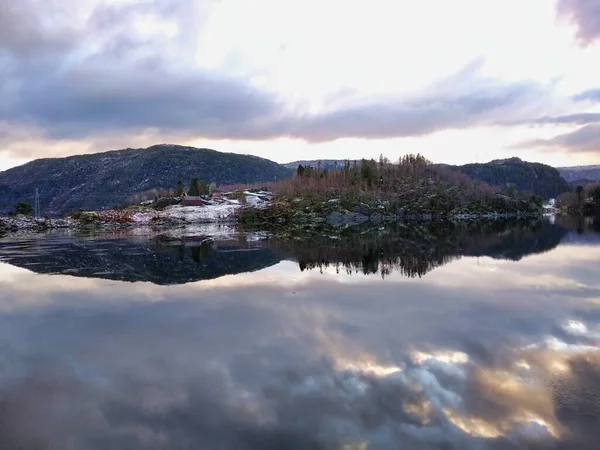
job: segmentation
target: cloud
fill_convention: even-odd
[[[600,89],[594,89],[592,90],[588,90],[581,93],[575,96],[574,99],[577,101],[585,101],[600,102]]]
[[[401,283],[402,301],[398,301],[399,284],[363,277],[364,284],[346,284],[352,277],[342,275],[290,278],[280,284],[271,282],[276,272],[257,274],[232,286],[225,278],[220,286],[193,283],[175,287],[163,287],[62,276],[42,276],[23,270],[17,279],[0,280],[5,308],[0,315],[0,347],[3,358],[0,370],[0,440],[6,448],[45,449],[51,444],[64,450],[117,448],[158,450],[183,448],[256,449],[395,449],[400,441],[406,450],[426,449],[595,448],[598,425],[597,403],[589,393],[598,392],[598,312],[586,300],[597,299],[597,292],[582,292],[580,288],[552,296],[555,289],[539,283],[539,273],[573,273],[576,281],[592,285],[598,278],[598,267],[588,263],[591,272],[581,275],[582,261],[595,256],[565,248],[572,260],[494,264],[495,269],[474,273],[475,261],[455,269],[475,279],[486,273],[480,287],[464,281],[453,287],[436,284],[435,277],[426,283]],[[517,274],[532,279],[531,287],[503,281]],[[41,249],[24,239],[17,250],[34,254]],[[548,349],[547,336],[552,344],[567,337],[555,330],[571,330],[571,340]],[[55,240],[46,244],[43,251],[54,251]],[[282,301],[294,289],[294,301]],[[29,299],[29,307],[23,308],[22,299]]]
[[[8,1],[0,3],[0,57],[3,50],[14,56],[24,57],[44,53],[61,51],[73,46],[77,39],[77,30],[70,25],[69,15],[64,9],[59,7],[59,3],[55,0],[25,0],[21,1]]]
[[[207,21],[215,2],[160,0],[113,4],[29,1],[0,6],[0,58],[6,70],[0,81],[0,128],[19,131],[4,135],[2,152],[14,154],[29,146],[28,157],[43,156],[45,146],[80,147],[81,151],[92,151],[112,136],[120,136],[125,147],[137,136],[163,135],[189,139],[193,138],[259,140],[287,137],[313,142],[321,142],[344,138],[388,138],[426,135],[437,131],[493,124],[537,112],[548,96],[548,88],[531,82],[507,83],[481,76],[482,60],[476,60],[457,73],[415,95],[383,98],[365,97],[350,93],[333,98],[318,112],[310,112],[281,95],[253,85],[246,77],[229,75],[217,70],[202,70],[195,64],[198,29]],[[36,140],[15,141],[14,135],[36,135]]]
[[[543,125],[583,125],[595,123],[600,123],[600,113],[574,113],[576,114],[571,114],[559,116],[546,116],[535,120],[533,123]]]
[[[600,152],[600,123],[595,122],[579,128],[574,131],[562,134],[550,139],[540,139],[528,141],[518,144],[518,148],[546,148],[560,150],[565,150],[570,152],[593,153]]]
[[[600,38],[600,3],[596,0],[558,0],[558,16],[572,23],[577,27],[577,37],[582,44],[586,45],[591,43]]]
[[[312,141],[326,141],[344,137],[385,138],[419,136],[446,129],[459,129],[473,126],[492,125],[505,118],[522,116],[537,100],[541,101],[546,91],[540,86],[530,83],[505,84],[480,77],[478,73],[470,73],[463,79],[451,77],[436,86],[432,86],[429,91],[412,98],[388,99],[381,101],[371,100],[359,101],[357,105],[344,106],[309,117],[294,120],[287,135]],[[466,82],[470,82],[468,88],[460,85]]]

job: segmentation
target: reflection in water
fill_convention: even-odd
[[[164,239],[43,239],[38,243],[25,239],[1,243],[0,252],[12,265],[0,264],[0,447],[10,449],[263,449],[596,449],[600,432],[600,242],[597,235],[538,225],[532,227],[468,230],[459,228],[380,231],[357,240],[313,240],[313,247],[279,239],[257,241],[257,237]],[[173,260],[201,266],[220,252],[238,257],[264,250],[323,270],[298,270],[298,263],[283,259],[254,272],[193,283],[163,286],[105,280],[117,276],[91,273],[100,261],[117,265],[118,271],[141,278],[143,265],[124,272],[124,263],[145,248],[153,255],[172,254]],[[54,274],[68,267],[63,260],[44,256],[64,248],[70,260],[89,265],[83,277],[36,274],[15,265],[42,272],[51,260]],[[326,266],[334,263],[377,276],[351,277]],[[158,269],[174,266],[147,263],[150,281],[167,283],[169,277],[157,277]],[[382,282],[381,267],[389,262],[393,270]],[[363,261],[359,247],[378,256]],[[434,268],[424,279],[413,278]]]
[[[41,273],[60,274],[127,281],[147,281],[162,285],[183,283],[207,279],[212,279],[227,275],[258,270],[277,263],[282,259],[269,249],[257,242],[248,242],[242,239],[227,236],[215,239],[206,235],[191,236],[178,239],[169,239],[163,236],[118,236],[103,235],[86,239],[82,239],[76,236],[58,234],[47,236],[22,236],[10,239],[0,240],[0,260]]]
[[[518,260],[527,255],[544,252],[555,248],[567,233],[567,229],[544,222],[532,221],[533,222],[511,223],[491,222],[471,224],[430,223],[408,226],[395,226],[358,233],[350,232],[338,239],[332,239],[325,236],[313,236],[308,240],[290,239],[283,241],[273,240],[269,247],[276,248],[277,252],[298,260],[301,270],[317,268],[321,270],[333,264],[338,272],[342,268],[348,273],[361,271],[365,274],[373,274],[380,273],[383,278],[395,270],[408,277],[420,277],[437,267],[442,266],[461,256],[489,256],[502,259]]]
[[[300,270],[315,269],[323,270],[331,265],[348,273],[380,274],[384,278],[394,270],[408,277],[420,277],[437,267],[442,266],[461,256],[489,256],[502,259],[518,260],[527,255],[544,252],[556,247],[567,233],[567,229],[544,222],[533,221],[518,223],[484,223],[465,225],[442,223],[372,229],[359,233],[349,231],[341,236],[332,237],[319,235],[303,238],[296,236],[284,238],[259,234],[232,233],[213,237],[201,234],[174,239],[159,235],[154,237],[98,236],[84,241],[74,236],[30,237],[0,240],[0,260],[41,273],[67,273],[78,276],[103,278],[127,281],[148,281],[158,284],[178,284],[262,269],[285,259],[297,259]]]

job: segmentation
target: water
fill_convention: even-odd
[[[157,235],[147,230],[99,235],[57,234],[0,238],[0,393],[0,448],[5,449],[449,449],[597,449],[600,431],[600,235],[585,224],[556,223],[476,226],[424,225],[356,232],[342,236],[268,237],[266,233],[214,228],[186,230],[185,235]]]

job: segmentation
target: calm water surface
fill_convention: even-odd
[[[584,224],[531,223],[467,227],[422,225],[354,232],[340,237],[285,238],[214,228],[187,230],[184,235],[159,235],[143,231],[87,236],[60,234],[0,237],[0,448],[8,450],[185,449],[600,449],[600,235]]]

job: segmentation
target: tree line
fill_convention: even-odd
[[[450,210],[459,207],[473,206],[479,208],[483,206],[499,207],[501,202],[524,201],[542,207],[543,199],[531,192],[520,192],[513,188],[504,194],[497,188],[473,179],[466,174],[448,167],[434,164],[420,154],[402,156],[396,164],[381,156],[378,161],[371,159],[363,159],[359,161],[347,161],[331,170],[324,168],[299,165],[293,178],[276,184],[273,188],[276,192],[289,197],[299,197],[323,200],[339,198],[350,203],[367,202],[375,200],[395,204],[399,206],[418,204],[421,208],[435,211]]]
[[[557,207],[573,215],[586,215],[590,216],[594,215],[600,217],[600,183],[592,183],[585,186],[579,185],[576,187],[574,192],[567,192],[558,197],[557,202]]]

